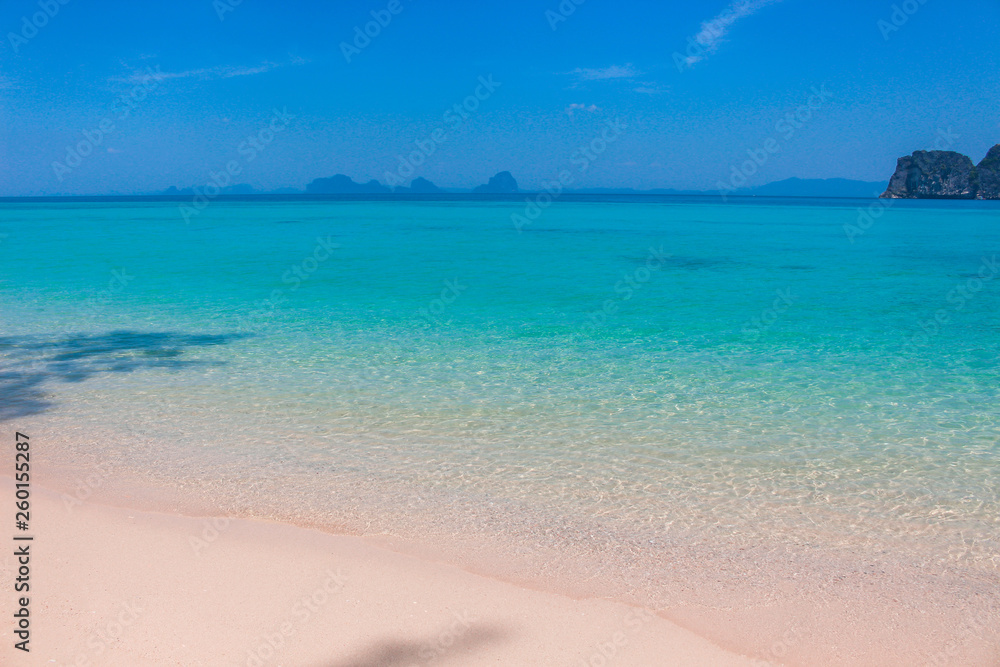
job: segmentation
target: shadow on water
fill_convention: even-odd
[[[504,641],[511,634],[506,630],[498,627],[480,626],[453,628],[446,629],[439,635],[420,641],[393,638],[374,643],[356,656],[346,661],[330,663],[327,667],[407,667],[418,664],[426,664],[440,657],[451,657],[456,664],[461,664],[461,656],[485,645]]]
[[[215,366],[218,362],[181,359],[188,348],[223,345],[247,336],[243,335],[195,335],[172,332],[155,332],[114,331],[98,335],[71,335],[49,340],[39,336],[0,337],[0,422],[41,413],[53,407],[54,403],[45,386],[55,382],[78,383],[103,373],[128,373],[145,369],[180,369],[198,366]]]

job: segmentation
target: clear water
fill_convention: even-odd
[[[0,417],[10,427],[43,429],[55,462],[104,462],[213,499],[232,510],[401,534],[413,531],[455,538],[480,530],[524,549],[602,535],[616,545],[807,543],[812,549],[892,549],[915,562],[945,562],[992,572],[1000,562],[1000,268],[1000,210],[990,203],[648,198],[576,201],[566,198],[518,231],[511,220],[524,201],[216,201],[186,225],[175,202],[0,202],[0,363]],[[869,205],[881,215],[861,234],[844,232]],[[641,548],[631,548],[621,562],[642,565]]]

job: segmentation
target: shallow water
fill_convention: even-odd
[[[0,418],[13,427],[45,430],[53,463],[105,463],[200,495],[232,511],[387,533],[467,537],[479,531],[518,551],[596,542],[629,547],[614,562],[631,572],[656,570],[656,548],[748,549],[765,541],[818,553],[892,553],[898,561],[994,572],[1000,563],[1000,272],[1000,211],[989,203],[649,198],[583,201],[565,199],[518,231],[511,220],[524,201],[216,201],[186,224],[175,202],[0,202],[0,361]],[[859,234],[859,209],[871,207],[880,216]]]

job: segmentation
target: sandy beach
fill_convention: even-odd
[[[11,624],[2,626],[2,664],[51,665],[306,665],[329,667],[450,665],[752,665],[754,660],[727,651],[647,610],[600,599],[576,599],[510,585],[446,565],[392,552],[359,538],[258,521],[201,518],[136,511],[87,502],[69,509],[58,494],[36,488],[32,498],[36,529],[31,547],[31,654],[14,650]],[[12,616],[13,595],[5,595],[0,603],[4,617]],[[8,553],[3,563],[5,572],[16,566]],[[11,493],[9,477],[4,479],[4,493]]]
[[[465,3],[194,0],[102,4],[36,0],[2,3],[6,51],[0,71],[0,450],[0,499],[7,540],[0,552],[0,666],[503,667],[1000,667],[1000,142],[996,50],[1000,2],[799,3],[778,1]]]

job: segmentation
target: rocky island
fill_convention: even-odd
[[[366,183],[358,183],[348,176],[342,174],[338,174],[331,177],[315,179],[307,185],[305,190],[307,194],[391,194],[391,189],[373,179]]]
[[[976,168],[978,179],[978,185],[977,198],[982,199],[1000,199],[1000,144],[992,147],[985,157]]]
[[[518,192],[518,186],[516,180],[509,171],[503,171],[490,178],[487,184],[480,185],[473,189],[473,193],[478,194],[510,194]]]
[[[898,158],[896,169],[882,198],[904,198],[919,199],[923,198],[960,199],[1000,199],[1000,144],[994,146],[977,166],[970,158],[957,152],[936,150],[930,151],[915,151],[912,155]]]

